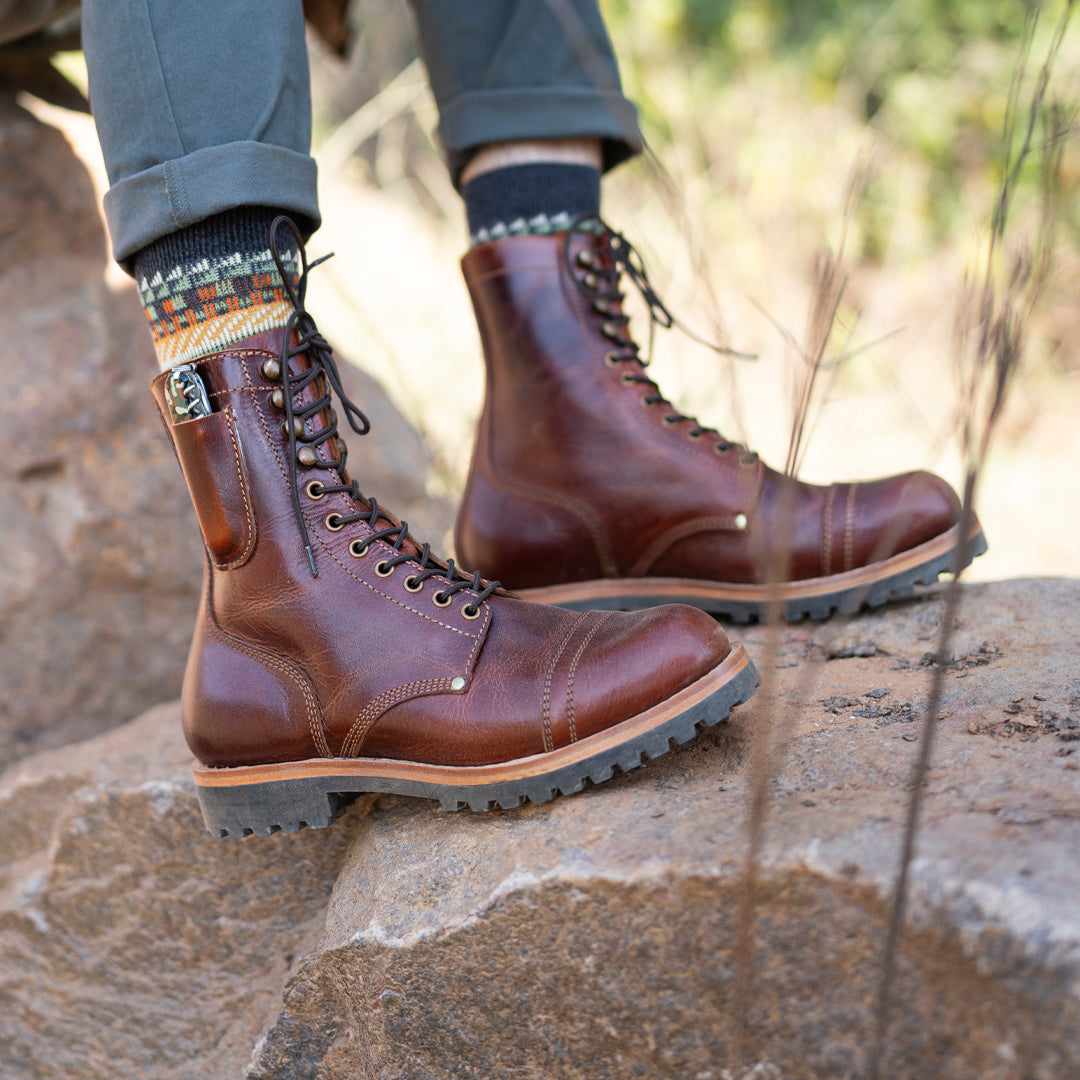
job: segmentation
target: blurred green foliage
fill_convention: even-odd
[[[672,111],[689,114],[723,98],[724,90],[737,82],[791,87],[794,99],[842,106],[890,146],[927,166],[925,209],[930,230],[941,243],[949,239],[973,181],[996,183],[1002,160],[1002,137],[1010,86],[1016,69],[1030,6],[1021,0],[601,0],[632,96],[638,101],[649,137],[662,157],[666,140],[687,138]],[[882,239],[873,221],[888,201],[887,183],[870,186],[859,212],[863,227],[862,254],[873,258]],[[1066,98],[1077,96],[1080,77],[1080,29],[1072,26],[1057,64],[1057,80]],[[1080,239],[1080,206],[1075,183],[1080,166],[1074,136],[1065,157],[1065,182],[1071,187],[1063,206],[1062,223],[1074,241]],[[1067,0],[1045,0],[1033,42],[1028,79],[1034,78]],[[1037,154],[1023,177],[1030,194],[1035,192],[1042,178]],[[1014,131],[1026,123],[1026,115],[1018,115]]]

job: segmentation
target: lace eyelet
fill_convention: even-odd
[[[651,400],[649,396],[645,394],[640,400],[642,406],[647,409],[650,409],[654,406],[655,402]]]
[[[418,593],[422,591],[424,583],[422,581],[418,581],[414,575],[410,575],[403,582],[404,588],[411,593]]]
[[[349,552],[352,557],[357,558],[363,558],[367,553],[369,549],[368,541],[357,539],[349,543]]]
[[[393,573],[395,568],[389,564],[386,560],[380,560],[375,566],[374,570],[376,575],[381,578],[385,578],[391,576]]]
[[[671,427],[675,426],[679,421],[680,419],[671,414],[663,416],[662,421],[666,426]]]
[[[341,531],[344,527],[344,521],[341,515],[335,512],[331,512],[325,519],[324,523],[327,529],[332,532]]]
[[[280,380],[281,374],[281,366],[279,360],[272,358],[268,358],[263,363],[260,370],[264,379],[270,382],[275,382]]]
[[[305,486],[305,491],[308,497],[315,501],[321,500],[326,494],[320,481],[316,480],[312,480]]]
[[[749,455],[741,455],[739,459],[739,466],[746,468],[752,467],[756,463],[756,459]]]
[[[270,395],[269,400],[272,407],[277,411],[282,412],[285,408],[285,399],[283,390],[277,387]]]
[[[726,445],[721,443],[715,443],[713,447],[714,452],[719,456],[724,456],[728,454],[731,448],[730,445]]]
[[[700,440],[702,436],[702,432],[693,430],[687,431],[687,437],[692,440],[696,441]]]
[[[625,372],[620,377],[621,384],[629,386],[632,385],[637,381],[633,373]]]
[[[474,620],[480,617],[481,609],[471,604],[468,604],[462,607],[461,613],[463,617],[469,620]],[[470,614],[470,608],[472,609]]]
[[[618,367],[621,362],[620,355],[614,352],[607,352],[604,357],[604,362],[606,366],[613,369]]]
[[[299,448],[297,452],[297,461],[300,466],[307,468],[320,464],[320,460],[314,447],[306,445]]]
[[[452,598],[441,592],[433,594],[432,601],[437,607],[444,608],[449,606],[452,602]]]

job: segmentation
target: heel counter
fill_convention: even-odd
[[[462,566],[479,571],[490,580],[497,579],[513,590],[615,575],[615,566],[603,527],[590,507],[553,491],[502,481],[492,476],[474,461],[454,526],[455,548]]]
[[[216,624],[210,610],[209,589],[205,589],[184,678],[181,706],[184,734],[192,754],[206,766],[223,767],[291,761],[331,755],[326,742],[318,700],[302,670],[283,658],[225,634]]]

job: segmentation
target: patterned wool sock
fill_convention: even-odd
[[[284,326],[292,310],[270,251],[270,225],[280,211],[259,207],[244,207],[222,213],[166,236],[136,254],[133,269],[161,368],[166,369],[225,347],[256,333]],[[284,264],[295,274],[297,254],[291,231],[281,227],[277,239]]]
[[[472,246],[510,235],[537,234],[545,235],[566,230],[575,218],[583,214],[598,214],[600,207],[600,172],[591,166],[560,163],[531,163],[496,169],[476,176],[465,185],[462,192],[465,203]]]

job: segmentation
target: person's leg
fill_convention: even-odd
[[[640,261],[627,241],[599,218],[598,173],[641,148],[633,108],[619,92],[617,68],[595,0],[548,0],[539,4],[413,0],[440,114],[439,130],[451,175],[465,199],[473,245],[462,263],[479,322],[487,369],[485,403],[455,536],[459,556],[531,598],[574,607],[639,607],[676,600],[741,619],[763,616],[776,598],[787,617],[822,617],[907,594],[953,567],[959,502],[947,484],[926,472],[825,488],[793,482],[667,402],[646,370],[646,360],[628,334],[621,291],[629,280],[640,289],[658,323],[671,326],[671,317],[644,277]],[[562,148],[572,145],[591,154],[572,181]],[[980,533],[970,539],[969,556],[985,548]]]
[[[207,551],[206,583],[184,683],[182,713],[207,826],[221,836],[327,825],[337,806],[358,791],[387,791],[437,798],[446,806],[513,806],[576,790],[690,738],[698,723],[714,723],[753,692],[757,676],[747,658],[706,615],[687,608],[621,615],[583,615],[522,603],[475,573],[464,573],[414,540],[405,524],[362,494],[347,470],[335,403],[356,433],[367,433],[367,420],[344,391],[336,360],[303,306],[307,272],[302,235],[317,222],[313,165],[307,157],[307,92],[300,5],[183,5],[157,0],[141,7],[95,1],[87,7],[86,48],[93,104],[109,169],[108,217],[116,254],[138,273],[165,365],[151,387],[191,492]],[[269,217],[280,206],[305,221]],[[299,254],[299,279],[286,253]]]

